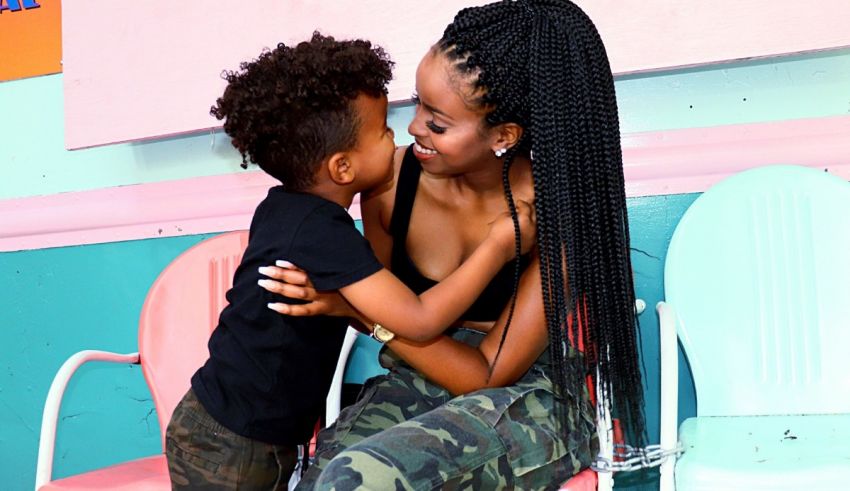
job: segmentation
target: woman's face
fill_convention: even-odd
[[[457,76],[453,81],[449,71],[453,69],[445,56],[430,52],[421,60],[416,73],[416,113],[407,130],[415,138],[414,153],[427,173],[443,175],[457,175],[498,165],[498,161],[493,152],[497,147],[497,131],[483,127],[483,114],[468,107],[458,91],[471,90],[464,78]]]

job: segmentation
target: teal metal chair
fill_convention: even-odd
[[[657,304],[661,326],[662,387],[661,446],[674,447],[677,439],[684,445],[683,455],[662,465],[662,489],[673,489],[675,464],[675,490],[850,490],[850,312],[850,184],[821,170],[794,166],[769,166],[743,172],[714,185],[692,204],[673,233],[665,264],[665,301]],[[677,334],[692,371],[697,397],[697,416],[684,421],[677,431]]]

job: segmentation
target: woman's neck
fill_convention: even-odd
[[[496,197],[500,200],[504,200],[504,189],[501,165],[493,165],[489,162],[486,167],[479,170],[466,172],[466,173],[453,176],[431,176],[437,179],[443,180],[450,191],[461,196],[473,196],[479,199],[490,199]],[[530,163],[525,157],[517,157],[512,164],[509,173],[509,178],[512,188],[524,180],[521,176],[526,172],[530,173]]]

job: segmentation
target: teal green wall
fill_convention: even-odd
[[[654,130],[737,124],[850,114],[850,50],[845,50],[773,59],[756,60],[704,68],[694,68],[647,76],[635,75],[622,78],[616,82],[623,133]]]
[[[52,376],[67,356],[81,349],[93,348],[128,352],[136,350],[136,324],[145,293],[160,270],[181,252],[207,235],[6,253],[0,253],[0,481],[4,490],[32,489],[42,406]],[[55,75],[0,84],[0,199],[38,195],[240,171],[238,158],[220,132],[68,152],[63,146],[62,75]],[[850,114],[850,51],[623,78],[617,82],[623,132],[629,132]],[[82,369],[74,379],[63,404],[56,457],[56,476],[63,476],[159,451],[157,424],[150,397],[137,367],[95,364]],[[657,322],[652,307],[662,296],[662,264],[672,230],[696,194],[629,199],[637,292],[650,306],[641,319],[647,386],[647,412],[652,436],[657,434],[658,374]],[[401,145],[410,141],[404,129],[413,111],[408,106],[393,109],[390,119]],[[689,377],[683,364],[681,418],[695,413],[694,400]],[[358,361],[369,359],[368,348],[354,354]]]

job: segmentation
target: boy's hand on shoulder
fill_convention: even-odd
[[[514,259],[516,246],[514,224],[510,212],[506,211],[498,216],[490,225],[490,229],[487,240],[495,243],[499,250],[504,252],[505,263]],[[536,242],[536,219],[533,204],[518,199],[515,204],[519,223],[521,244],[521,254],[525,254],[533,248]]]

